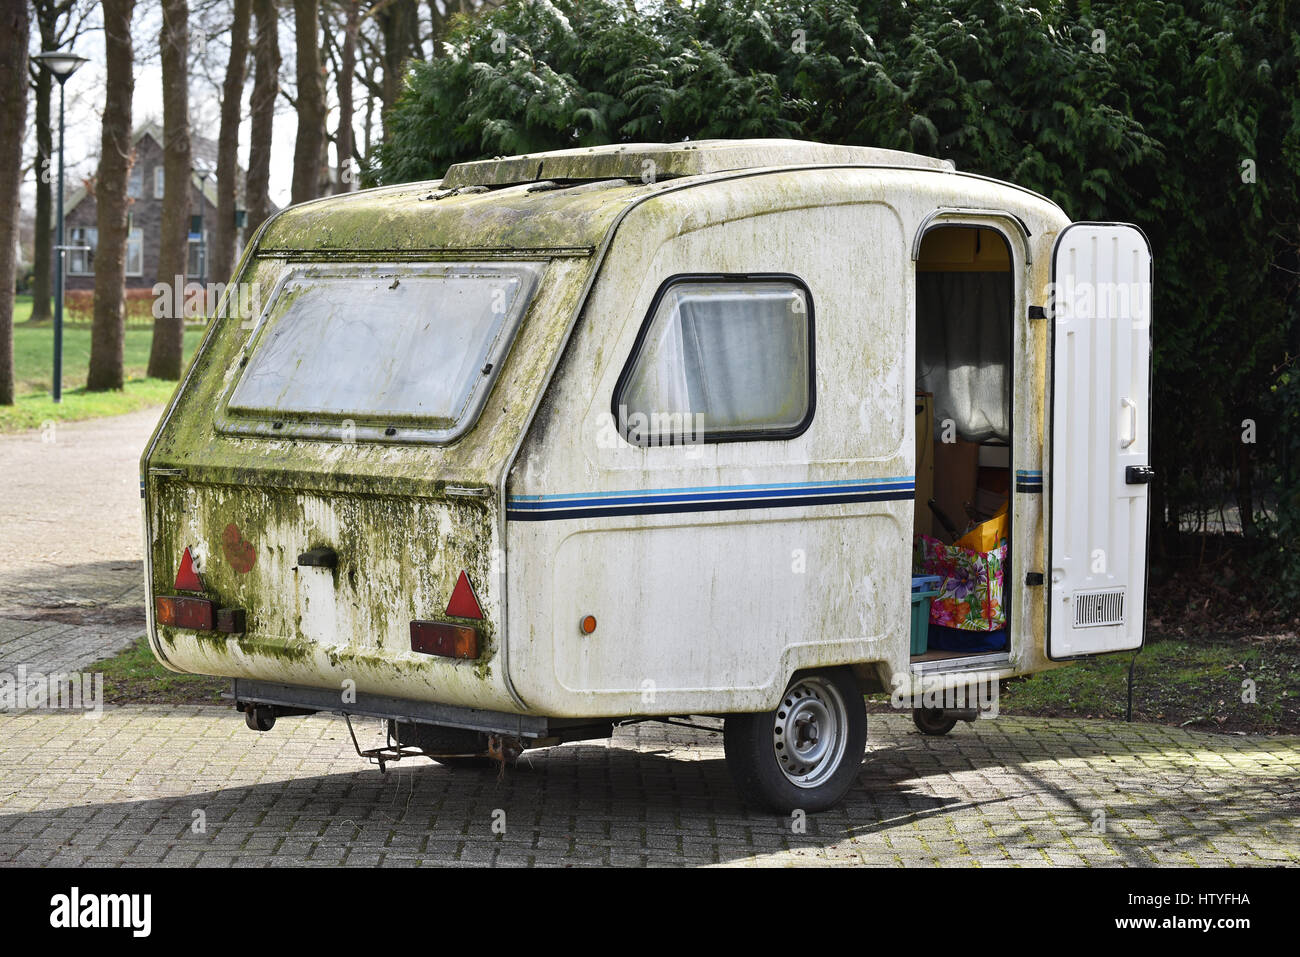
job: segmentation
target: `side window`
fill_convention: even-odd
[[[125,275],[135,277],[143,275],[143,233],[141,228],[134,228],[129,230],[126,249],[125,266]]]
[[[153,195],[155,199],[160,199],[164,198],[165,186],[165,172],[163,164],[160,164],[154,167],[154,186]]]
[[[94,271],[94,255],[97,244],[97,228],[89,227],[72,227],[70,231],[70,240],[68,244],[73,247],[83,247],[71,249],[66,252],[66,270],[69,275],[92,275]]]
[[[613,414],[625,439],[636,445],[667,445],[759,439],[793,438],[806,430],[814,411],[814,350],[812,297],[803,282],[792,276],[684,276],[671,278],[658,292],[613,396]]]

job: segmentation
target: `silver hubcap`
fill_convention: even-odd
[[[800,787],[812,788],[823,784],[840,766],[846,747],[847,711],[841,696],[832,684],[820,677],[809,677],[800,680],[787,691],[776,711],[772,739],[777,765],[791,782]]]

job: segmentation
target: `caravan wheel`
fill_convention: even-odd
[[[826,810],[839,802],[854,782],[863,759],[866,737],[866,714],[861,689],[849,669],[829,669],[794,677],[777,708],[772,712],[726,716],[724,730],[724,745],[727,763],[742,798],[782,812]]]
[[[915,726],[926,735],[939,736],[945,735],[952,730],[958,720],[957,716],[952,716],[945,709],[920,707],[913,709],[913,718]]]

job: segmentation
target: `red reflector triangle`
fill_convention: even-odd
[[[175,589],[182,591],[204,591],[204,586],[201,578],[195,569],[190,549],[186,547],[175,580]]]
[[[480,605],[466,573],[462,569],[446,609],[446,614],[454,617],[482,619],[483,615]]]

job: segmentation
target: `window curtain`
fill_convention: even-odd
[[[765,427],[789,427],[797,424],[803,414],[802,397],[806,392],[806,355],[801,314],[793,312],[791,291],[782,291],[731,298],[686,298],[680,305],[682,335],[685,346],[685,372],[691,399],[691,410],[706,414],[706,427],[734,429]],[[797,391],[801,401],[792,402]]]
[[[1010,347],[1012,315],[1012,283],[1004,272],[917,272],[917,390],[933,393],[937,435],[946,419],[954,421],[958,438],[971,442],[1010,441]]]

